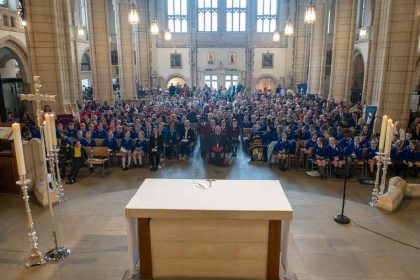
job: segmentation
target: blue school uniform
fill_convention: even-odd
[[[313,148],[312,155],[314,159],[321,158],[326,158],[327,156],[326,148],[324,146],[322,147],[318,146],[320,145],[315,145]]]
[[[266,143],[272,143],[270,142],[276,141],[276,133],[274,131],[270,131],[270,132],[267,133],[267,132],[264,133],[262,139],[263,137],[263,142]]]
[[[141,139],[136,139],[135,148],[144,151],[142,152],[146,152],[147,150],[147,141],[146,139],[140,140]]]
[[[99,131],[94,131],[92,137],[92,138],[105,139],[107,138],[107,132],[104,130],[97,130]]]
[[[345,155],[348,157],[350,157],[353,153],[355,154],[357,159],[360,160],[362,159],[363,151],[363,146],[359,144],[357,148],[355,147],[354,143],[351,143],[347,146]]]
[[[77,138],[77,131],[75,128],[71,130],[68,129],[67,132],[67,136],[71,138]]]
[[[366,157],[365,159],[368,160],[374,159],[376,155],[376,154],[379,150],[378,151],[378,146],[375,150],[373,149],[371,148],[373,147],[369,147],[367,152]]]
[[[309,131],[306,131],[302,133],[301,140],[307,140],[311,139],[311,135]]]
[[[403,159],[403,151],[401,151],[394,145],[392,145],[391,152],[390,151],[390,156],[392,161],[402,161]]]
[[[128,139],[128,140],[124,137],[121,141],[121,147],[124,148],[128,151],[130,151],[134,149],[133,142],[131,138]]]
[[[408,147],[404,149],[402,153],[403,153],[403,160],[411,162],[414,162],[419,161],[419,153],[414,150],[416,149],[412,150]]]
[[[316,140],[314,141],[311,139],[307,140],[307,141],[305,145],[305,149],[313,148],[316,144]]]
[[[96,145],[96,144],[95,140],[91,138],[89,142],[89,140],[85,138],[82,138],[79,140],[82,146],[85,147],[95,147]]]
[[[110,138],[106,138],[103,142],[103,146],[108,148],[109,149],[114,151],[117,150],[117,142],[115,137]]]
[[[281,139],[277,141],[274,147],[273,153],[277,153],[276,154],[280,152],[288,153],[290,150],[290,142],[288,140],[284,141]]]
[[[337,156],[339,159],[343,159],[343,153],[342,149],[341,149],[335,145],[334,147],[330,145],[326,147],[326,154],[329,159],[334,160]]]
[[[40,132],[39,129],[38,129],[35,127],[31,127],[30,129],[31,137],[34,138],[41,138]]]
[[[123,139],[124,137],[124,133],[123,131],[119,132],[115,131],[113,133],[115,138],[118,139]]]

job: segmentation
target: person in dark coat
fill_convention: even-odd
[[[163,153],[164,149],[164,141],[163,137],[159,132],[158,127],[153,127],[153,130],[151,136],[150,134],[149,143],[149,158],[151,165],[150,167],[151,171],[157,171],[159,166],[160,160],[160,154]]]
[[[220,125],[215,127],[215,132],[209,136],[209,156],[210,154],[209,162],[214,165],[223,167],[227,166],[226,155],[226,151],[227,139],[225,135],[221,133],[221,129]]]

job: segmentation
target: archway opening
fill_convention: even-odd
[[[81,82],[82,91],[83,99],[86,100],[91,100],[93,97],[92,84],[91,65],[91,61],[89,51],[87,51],[82,55],[81,60],[80,68],[81,72],[81,78],[80,76]]]
[[[353,64],[353,77],[351,91],[351,101],[352,103],[356,103],[361,102],[362,98],[364,82],[364,63],[362,55],[358,52],[354,59]]]
[[[175,86],[179,85],[182,86],[187,82],[182,78],[178,76],[175,77],[173,77],[167,82],[166,87],[167,88],[169,88],[171,85],[172,84]]]
[[[258,80],[256,87],[257,90],[263,92],[263,93],[276,91],[275,90],[276,87],[273,79],[269,77],[263,77]]]
[[[25,89],[23,77],[25,76],[25,69],[23,64],[18,55],[11,49],[7,47],[1,47],[0,51],[0,115],[1,121],[6,121],[7,115],[12,114],[15,119],[19,118],[23,111],[23,105],[19,98],[19,95],[24,93]]]

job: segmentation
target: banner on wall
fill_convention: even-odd
[[[369,131],[373,131],[373,127],[375,120],[377,110],[377,106],[370,105],[366,105],[365,108],[364,113],[364,117],[366,125],[369,127]]]
[[[298,84],[297,85],[297,95],[302,95],[306,94],[308,86],[307,82],[304,83]]]

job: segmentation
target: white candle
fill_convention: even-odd
[[[15,122],[12,126],[14,141],[14,147],[16,158],[18,170],[18,174],[21,176],[26,175],[26,171],[23,153],[23,150],[21,136],[20,124]]]
[[[44,133],[45,143],[47,150],[48,154],[51,149],[52,149],[51,132],[49,123],[49,121],[50,123],[48,114],[45,114],[44,129]]]
[[[56,129],[55,120],[55,116],[52,112],[50,115],[49,113],[50,119],[51,136],[52,142],[52,147],[57,146]]]
[[[379,151],[382,152],[384,151],[384,148],[386,136],[387,133],[386,132],[387,127],[388,117],[387,115],[384,115],[382,119],[381,129],[379,145]]]
[[[389,156],[392,144],[393,136],[393,128],[392,119],[388,119],[387,126],[387,130],[386,132],[387,136],[385,142],[385,149],[384,153]]]

